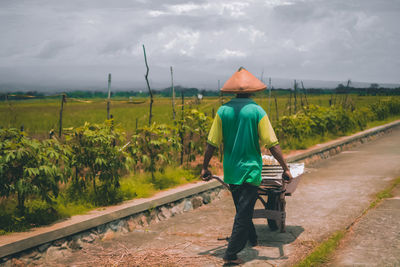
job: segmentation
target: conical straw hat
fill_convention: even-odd
[[[237,72],[236,72],[226,81],[224,85],[221,89],[221,92],[226,93],[250,93],[260,91],[266,89],[266,85],[249,72],[244,68],[240,67]]]

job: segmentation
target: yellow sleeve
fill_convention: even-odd
[[[260,140],[262,145],[264,145],[268,148],[270,148],[278,144],[280,144],[279,143],[274,131],[270,122],[267,115],[266,115],[259,121],[258,128],[258,132]]]
[[[212,124],[212,125],[209,133],[207,142],[212,145],[216,147],[218,147],[222,142],[222,123],[221,119],[217,113]]]

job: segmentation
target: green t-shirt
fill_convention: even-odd
[[[208,143],[217,147],[223,142],[224,148],[224,159],[223,163],[224,173],[224,181],[229,184],[239,185],[246,182],[259,187],[261,180],[262,161],[259,142],[269,148],[278,144],[278,141],[265,111],[250,98],[235,98],[230,101],[219,108],[213,122],[208,138]]]

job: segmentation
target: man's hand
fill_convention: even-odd
[[[211,179],[212,175],[210,171],[206,168],[203,168],[201,172],[201,179],[204,181],[209,181]]]
[[[201,179],[204,181],[208,181],[210,180],[212,176],[210,171],[208,170],[208,166],[212,156],[216,148],[213,145],[207,144],[206,150],[205,152],[203,165],[201,173]]]
[[[282,179],[283,179],[285,183],[290,183],[293,179],[292,174],[291,176],[290,170],[287,170],[283,172],[282,175]]]

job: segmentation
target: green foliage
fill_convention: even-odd
[[[156,172],[154,176],[155,176],[155,184],[153,179],[149,173],[132,174],[123,178],[121,181],[121,189],[123,197],[126,200],[134,198],[139,198],[148,197],[155,193],[156,191],[161,190],[186,183],[194,180],[198,178],[198,175],[194,174],[193,171],[172,166],[167,166],[164,171],[164,173]]]
[[[30,199],[26,201],[25,206],[26,206],[24,215],[20,215],[16,210],[18,210],[17,205],[19,204],[13,199],[9,199],[0,205],[0,235],[15,231],[23,231],[35,226],[45,225],[49,224],[53,222],[61,217],[57,210],[57,206],[53,204],[55,203],[50,204],[45,201],[38,199]]]
[[[153,183],[157,182],[154,175],[156,171],[163,172],[166,165],[170,163],[174,155],[174,152],[180,148],[180,145],[174,133],[175,129],[163,124],[158,124],[154,123],[148,127],[146,126],[138,129],[136,133],[132,137],[131,143],[128,149],[133,158],[137,163],[136,168],[151,173]]]
[[[375,115],[378,120],[383,120],[391,116],[400,114],[400,99],[391,98],[390,99],[379,101],[375,103],[370,104],[370,108],[371,110]]]
[[[86,123],[81,127],[69,130],[66,135],[67,144],[70,146],[72,151],[71,164],[75,171],[74,178],[72,179],[71,192],[79,195],[83,192],[88,193],[87,186],[91,181],[94,195],[93,198],[94,203],[98,205],[104,205],[118,202],[122,199],[118,195],[119,181],[123,171],[129,169],[132,162],[128,154],[119,144],[124,141],[124,134],[121,129],[113,127],[113,121],[107,121],[103,124],[96,124]]]
[[[208,99],[197,109],[186,110],[182,120],[176,122],[175,127],[155,123],[151,126],[137,129],[129,145],[125,145],[125,133],[110,121],[100,124],[85,123],[82,127],[66,129],[66,145],[53,140],[40,141],[32,139],[15,129],[0,129],[0,227],[2,232],[14,229],[20,230],[84,212],[96,206],[109,204],[137,197],[147,197],[157,191],[184,183],[197,177],[192,170],[173,167],[178,163],[178,153],[183,151],[187,165],[202,154],[211,122],[204,112],[211,114],[212,109],[216,110],[219,105],[218,99]],[[387,121],[394,115],[400,115],[400,99],[393,97],[368,98],[359,96],[353,109],[345,109],[342,105],[326,106],[330,97],[308,96],[308,101],[312,104],[291,116],[281,116],[274,127],[283,148],[302,148],[363,129],[377,119]],[[115,103],[115,114],[131,132],[135,119],[128,115],[130,110],[122,103]],[[154,105],[158,112],[158,121],[168,122],[170,105],[170,100],[158,99],[160,105]],[[75,118],[81,115],[73,112],[87,113],[86,104],[74,104],[74,109],[70,115]],[[99,111],[104,109],[103,103],[92,103],[99,108],[90,114],[98,116],[92,121],[96,121],[105,116]],[[140,105],[137,106],[140,128],[140,120],[146,120]],[[122,177],[132,165],[138,172]],[[284,111],[285,99],[278,99],[279,110]],[[69,125],[82,125],[78,119]],[[25,120],[30,120],[30,112],[26,112]],[[69,179],[65,190],[61,184]],[[261,104],[268,103],[260,99]],[[39,108],[45,118],[45,112]],[[270,118],[276,118],[270,114]]]
[[[195,160],[197,155],[203,155],[204,149],[212,119],[208,117],[202,112],[196,109],[191,109],[186,111],[185,111],[183,119],[178,122],[178,130],[180,134],[181,138],[183,138],[183,147],[184,153],[187,158],[187,163]]]
[[[391,99],[387,101],[382,101],[371,105],[371,108],[364,107],[354,110],[346,109],[341,106],[322,107],[315,105],[310,105],[292,116],[283,116],[279,121],[275,129],[280,141],[288,148],[301,149],[306,147],[309,139],[321,138],[327,135],[343,135],[348,134],[357,130],[364,130],[368,122],[378,118],[385,118],[390,115],[400,114],[400,105],[398,100]]]
[[[54,198],[56,198],[59,192],[58,184],[65,181],[67,175],[69,170],[66,164],[70,152],[68,148],[64,146],[55,140],[51,140],[39,141],[25,137],[24,134],[15,129],[0,129],[0,195],[3,196],[17,195],[19,215],[23,216],[25,213],[25,202],[28,197],[39,197],[48,203],[52,203]]]

